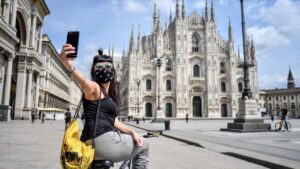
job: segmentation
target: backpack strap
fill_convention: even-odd
[[[73,118],[75,119],[79,117],[78,115],[79,113],[80,108],[82,104],[83,99],[83,95],[76,109],[76,111]]]
[[[96,117],[95,121],[94,130],[92,142],[92,146],[94,149],[94,142],[96,135],[96,129],[99,116],[100,112],[102,115],[102,112],[100,110],[101,94],[101,91],[100,93],[100,97],[98,102],[97,109],[95,113],[96,113]],[[100,84],[100,88],[101,90],[101,86]]]

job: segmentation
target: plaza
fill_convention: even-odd
[[[251,168],[266,168],[262,166],[237,158],[222,154],[222,152],[233,152],[237,153],[246,152],[249,156],[259,154],[255,158],[264,159],[267,157],[273,162],[293,168],[297,168],[299,165],[300,150],[298,145],[300,141],[300,120],[290,120],[295,127],[291,132],[287,133],[283,132],[277,133],[273,132],[265,133],[251,133],[245,134],[226,132],[220,132],[219,128],[224,126],[229,121],[223,120],[193,120],[186,124],[185,121],[175,120],[171,122],[171,131],[163,131],[163,136],[149,138],[151,146],[150,169],[197,169],[202,168],[209,169],[213,168],[215,169],[224,168],[228,169]],[[33,124],[26,121],[12,121],[9,123],[0,123],[0,163],[1,169],[55,169],[60,168],[59,155],[61,146],[61,142],[64,132],[64,121],[53,121],[48,120],[43,124],[37,120]],[[141,122],[138,126],[150,129],[163,129],[163,123],[151,123],[147,120],[146,123]],[[174,137],[178,137],[201,144],[204,148],[199,147],[192,145],[166,137],[168,135]],[[239,148],[231,146],[239,140],[241,144],[234,146],[246,146],[243,148]],[[220,145],[218,137],[224,139],[224,143]],[[285,152],[276,155],[274,149]],[[140,134],[146,131],[135,128]],[[250,140],[250,143],[245,144],[243,140]],[[114,169],[117,169],[120,164],[116,163]],[[129,122],[130,125],[136,125],[136,122]],[[251,148],[255,149],[260,148],[255,151],[250,151]],[[233,151],[233,149],[239,149],[239,152]],[[260,144],[259,141],[265,141]],[[258,152],[256,151],[267,151],[265,152]],[[274,143],[278,144],[274,147]]]

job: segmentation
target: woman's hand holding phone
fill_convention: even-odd
[[[64,65],[70,73],[72,71],[74,64],[74,60],[76,59],[72,58],[68,58],[67,55],[71,54],[75,54],[76,52],[75,46],[74,48],[73,46],[69,44],[65,44],[63,47],[63,48],[60,54],[60,58]]]

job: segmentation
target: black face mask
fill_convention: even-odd
[[[106,83],[110,81],[114,80],[115,76],[113,69],[113,67],[107,67],[101,66],[97,66],[95,69],[95,78],[96,82],[101,83]]]

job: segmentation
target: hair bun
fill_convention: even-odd
[[[99,57],[100,56],[104,55],[103,54],[103,48],[101,46],[98,50]]]

